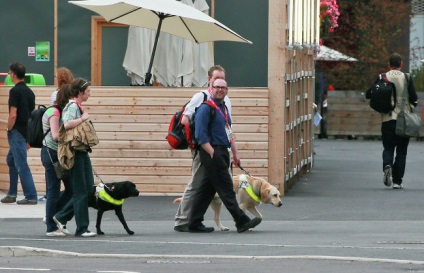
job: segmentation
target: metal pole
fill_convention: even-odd
[[[151,86],[150,79],[151,81],[152,76],[151,72],[155,54],[156,49],[160,32],[161,28],[162,22],[167,17],[165,14],[161,13],[158,14],[159,20],[159,22],[157,30],[155,37],[154,45],[151,58],[150,61],[147,73],[145,75],[145,81],[144,85],[147,86]]]

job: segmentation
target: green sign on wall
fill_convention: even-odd
[[[50,53],[50,42],[45,42],[45,41],[43,42],[36,42],[36,53],[35,55],[36,61],[49,61]]]

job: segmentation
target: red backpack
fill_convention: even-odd
[[[181,122],[186,105],[184,105],[181,110],[177,112],[172,116],[168,130],[168,134],[166,138],[170,146],[174,149],[186,149],[190,146],[186,138],[184,132],[186,127],[182,125]]]
[[[194,135],[194,129],[195,131],[194,122],[194,118],[196,113],[194,113],[190,121],[184,125],[181,122],[185,108],[188,103],[186,103],[182,108],[182,109],[174,114],[171,119],[170,124],[168,128],[168,133],[166,137],[169,145],[174,149],[185,149],[189,148],[193,150],[198,148]],[[207,94],[203,92],[204,96],[203,103],[208,104],[211,108],[211,121],[215,115],[215,110],[213,106],[207,100]]]

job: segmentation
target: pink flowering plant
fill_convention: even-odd
[[[338,19],[340,14],[339,12],[339,8],[336,0],[321,0],[320,4],[320,8],[321,30],[322,37],[330,33],[334,32],[334,29],[338,27]]]

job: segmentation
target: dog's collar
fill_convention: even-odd
[[[104,201],[110,203],[114,205],[122,205],[124,203],[125,199],[121,199],[119,200],[115,199],[108,194],[104,189],[102,189],[97,192],[99,198]]]
[[[255,201],[259,203],[261,203],[261,198],[257,195],[254,193],[253,188],[250,184],[249,186],[245,188],[247,194]]]

